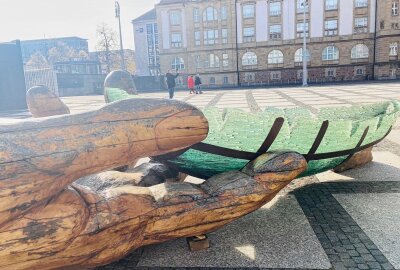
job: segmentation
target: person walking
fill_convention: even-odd
[[[190,92],[190,94],[195,93],[195,85],[193,75],[189,75],[191,76],[188,76],[188,88]]]
[[[195,82],[196,94],[201,94],[203,93],[200,88],[202,83],[199,75],[198,73],[195,77]]]
[[[169,94],[169,98],[172,99],[174,96],[174,92],[176,84],[175,80],[179,75],[179,74],[176,70],[176,74],[174,76],[171,72],[171,70],[168,70],[165,76],[166,76],[167,87],[168,89]]]

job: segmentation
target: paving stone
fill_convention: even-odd
[[[358,269],[369,269],[369,266],[365,264],[359,264],[357,265]]]
[[[354,259],[352,260],[358,264],[362,264],[367,262],[363,259],[365,258],[359,257],[355,257],[351,258]]]
[[[373,269],[382,269],[379,263],[377,262],[369,262],[367,263],[370,268]]]
[[[356,257],[361,255],[355,250],[349,250],[348,253],[351,257]]]
[[[361,257],[364,258],[365,261],[370,262],[374,262],[377,260],[370,254],[361,254]]]
[[[369,251],[374,255],[382,255],[387,258],[390,263],[396,268],[400,268],[400,230],[398,230],[398,224],[400,224],[400,211],[391,211],[391,209],[400,209],[400,193],[386,193],[384,195],[380,194],[380,189],[383,188],[376,184],[372,184],[377,188],[374,193],[362,194],[353,194],[350,196],[343,194],[334,194],[335,197],[340,203],[351,215],[363,229],[370,241],[364,240],[364,246],[368,249],[377,251]],[[398,188],[394,182],[382,183],[387,185],[388,192],[395,186]],[[376,244],[377,248],[373,248]],[[382,254],[378,254],[380,250]]]

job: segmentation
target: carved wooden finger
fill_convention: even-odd
[[[28,107],[33,117],[37,118],[40,117],[44,117],[58,115],[69,114],[70,112],[69,108],[65,105],[57,95],[52,92],[45,86],[34,86],[27,91],[26,98]]]
[[[179,149],[198,142],[204,139],[208,131],[208,124],[202,113],[194,107],[184,103],[176,101],[149,99],[126,100],[105,107],[97,111],[74,115],[59,116],[46,119],[25,120],[13,125],[0,125],[0,225],[9,220],[16,217],[59,192],[69,184],[80,177],[120,166],[142,157],[161,154],[174,149]]]

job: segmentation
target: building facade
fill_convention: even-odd
[[[50,49],[63,45],[65,45],[72,49],[73,49],[77,52],[83,51],[87,53],[89,52],[87,39],[76,37],[61,37],[63,38],[43,39],[31,40],[27,40],[21,41],[21,45],[22,57],[25,64],[33,54],[38,53],[46,57],[47,57]]]
[[[135,75],[140,76],[153,76],[160,75],[160,67],[159,44],[159,39],[157,19],[156,15],[156,11],[157,10],[153,9],[148,12],[132,21],[134,34],[134,41],[136,53],[136,71]]]
[[[371,79],[389,79],[400,78],[399,52],[400,34],[399,0],[378,1],[374,0],[308,0],[306,4],[304,0],[225,0],[214,1],[200,0],[195,1],[185,0],[161,0],[160,4],[156,5],[156,15],[159,32],[160,48],[160,65],[161,73],[165,73],[168,69],[178,69],[183,74],[200,74],[205,85],[247,85],[301,82],[302,78],[304,26],[307,39],[307,50],[306,54],[309,78],[311,82],[360,80]],[[185,77],[180,77],[181,83],[185,81]],[[306,21],[304,25],[304,13]]]

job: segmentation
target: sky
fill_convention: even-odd
[[[114,6],[114,0],[0,0],[0,42],[6,42],[18,39],[23,40],[61,37],[70,36],[76,36],[88,39],[90,51],[94,51],[96,47],[96,29],[99,24],[103,22],[110,26],[118,33],[118,21],[115,17]],[[134,49],[133,32],[131,21],[153,8],[160,0],[119,0],[121,11],[121,18],[123,41],[124,48]]]

